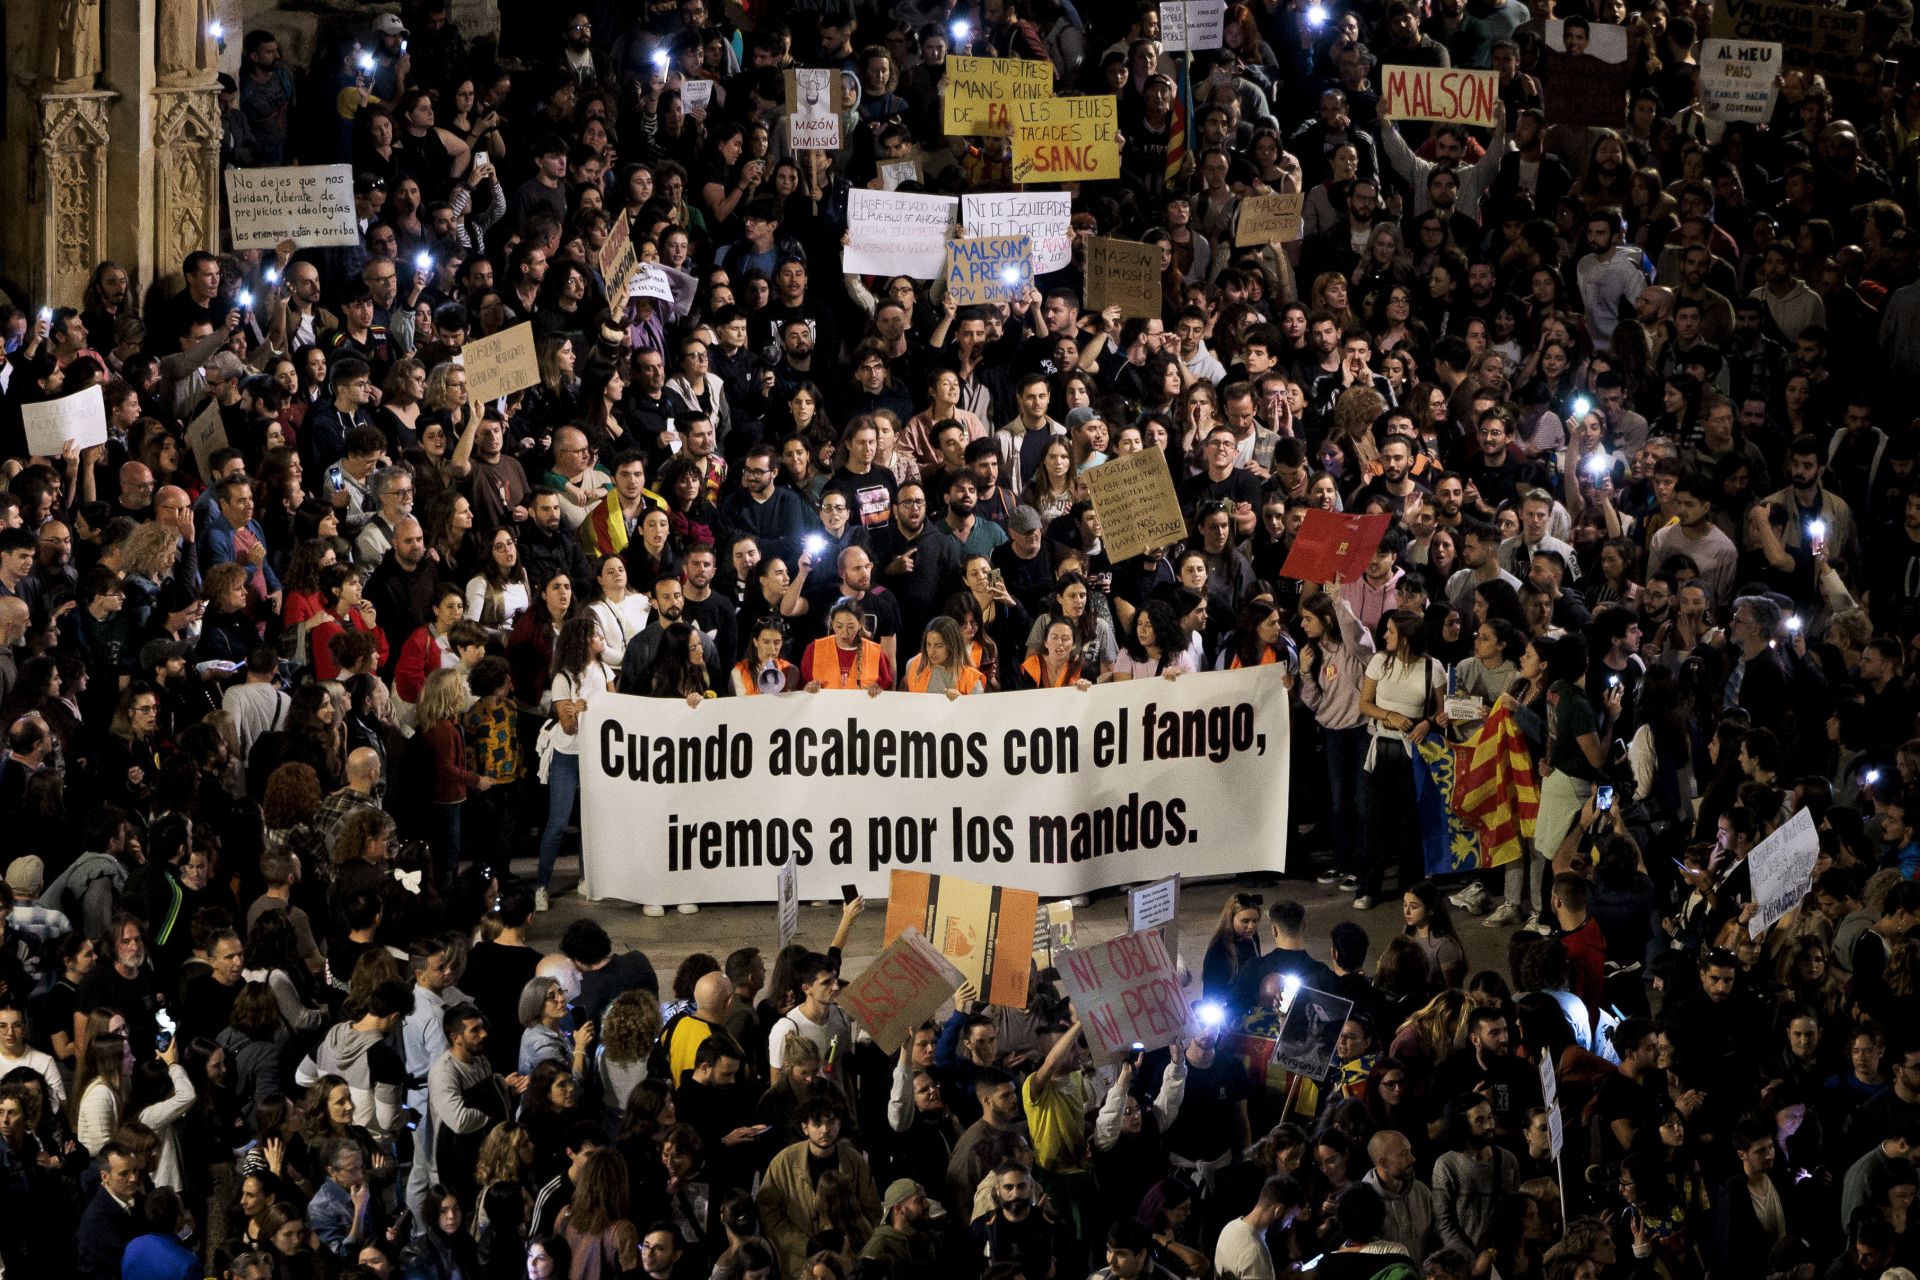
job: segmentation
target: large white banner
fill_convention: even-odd
[[[1164,877],[1175,867],[1187,878],[1284,868],[1287,839],[1288,703],[1272,667],[1101,685],[962,697],[833,691],[713,700],[692,708],[683,700],[604,695],[592,701],[581,733],[586,896],[656,904],[771,901],[778,869],[795,865],[802,898],[832,898],[847,883],[869,898],[884,898],[895,868],[951,874],[1055,897]]]

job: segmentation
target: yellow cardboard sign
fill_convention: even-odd
[[[1302,236],[1302,218],[1305,195],[1295,192],[1244,198],[1240,202],[1235,241],[1236,248],[1300,240]]]
[[[1117,179],[1120,175],[1120,156],[1117,128],[1117,100],[1113,94],[1017,101],[1013,105],[1013,178],[1020,183],[1072,182]]]
[[[1047,99],[1053,96],[1053,70],[1051,62],[1024,59],[953,56],[947,57],[944,90],[943,129],[947,136],[1012,136],[1010,109],[1014,102]]]

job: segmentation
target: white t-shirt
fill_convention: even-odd
[[[836,1052],[844,1063],[852,1048],[853,1026],[850,1018],[838,1005],[829,1006],[824,1022],[816,1023],[802,1012],[802,1007],[797,1006],[777,1021],[770,1030],[768,1040],[770,1067],[784,1069],[785,1043],[789,1034],[797,1032],[813,1043],[819,1049],[823,1064],[828,1062],[830,1044],[836,1036],[839,1042]]]
[[[1366,677],[1376,682],[1374,703],[1381,708],[1404,715],[1417,721],[1427,714],[1430,700],[1426,696],[1428,688],[1445,692],[1447,677],[1445,667],[1438,659],[1429,657],[1425,661],[1427,670],[1431,675],[1431,685],[1418,663],[1393,662],[1389,676],[1389,655],[1376,653],[1370,659],[1366,668]]]
[[[650,601],[646,595],[629,590],[618,604],[602,599],[589,606],[600,625],[606,643],[603,660],[611,666],[619,667],[629,640],[647,628],[650,612]]]
[[[1255,1232],[1242,1218],[1234,1218],[1222,1230],[1217,1241],[1214,1259],[1215,1274],[1222,1280],[1274,1280],[1275,1272],[1272,1258],[1264,1239],[1264,1233]]]
[[[549,703],[559,699],[583,699],[590,702],[596,695],[607,691],[611,684],[611,671],[603,662],[593,662],[587,666],[577,685],[573,679],[563,673],[556,673],[552,678],[549,690]],[[578,754],[578,733],[567,733],[556,719],[551,742],[556,753]]]
[[[55,1059],[45,1052],[30,1047],[18,1058],[10,1058],[0,1052],[0,1075],[4,1075],[16,1068],[24,1066],[38,1072],[45,1082],[48,1098],[56,1108],[64,1108],[66,1101],[64,1085]]]

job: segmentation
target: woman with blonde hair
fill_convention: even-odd
[[[1431,1081],[1435,1070],[1455,1052],[1464,1036],[1467,1015],[1478,1001],[1460,988],[1447,988],[1438,993],[1397,1028],[1388,1055],[1407,1066],[1409,1078],[1420,1081]]]
[[[1316,276],[1310,290],[1310,307],[1312,311],[1325,311],[1335,318],[1342,333],[1360,326],[1360,321],[1350,306],[1348,280],[1341,272],[1325,271]]]
[[[474,770],[468,756],[461,719],[470,698],[465,677],[457,668],[441,668],[426,676],[415,711],[415,728],[432,752],[434,764],[432,806],[434,821],[431,843],[437,883],[443,895],[450,892],[461,853],[464,809],[470,790],[488,791],[493,785],[492,779]]]
[[[616,1127],[625,1102],[635,1087],[646,1079],[648,1058],[663,1026],[658,1001],[641,991],[628,991],[615,998],[602,1016],[599,1043],[595,1063],[610,1130]]]
[[[69,1101],[70,1120],[76,1139],[89,1153],[97,1156],[99,1150],[113,1135],[126,1102],[127,1082],[131,1067],[131,1052],[125,1033],[121,1031],[91,1035],[78,1059]]]

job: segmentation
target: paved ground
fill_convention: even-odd
[[[644,950],[666,985],[679,962],[694,951],[706,951],[721,959],[739,946],[756,945],[771,953],[776,935],[774,905],[710,906],[691,916],[645,917],[638,906],[610,901],[592,903],[573,891],[572,870],[562,862],[555,884],[565,890],[554,898],[551,912],[535,916],[531,943],[544,949],[555,946],[566,925],[588,914],[602,923],[617,944]],[[1351,896],[1307,880],[1282,880],[1258,886],[1269,902],[1289,896],[1308,907],[1307,926],[1311,949],[1324,960],[1329,930],[1341,920],[1353,920],[1366,929],[1373,943],[1368,959],[1368,971],[1386,940],[1403,927],[1398,894],[1388,893],[1372,911],[1352,911]],[[1224,878],[1184,884],[1180,917],[1182,956],[1196,972],[1230,885]],[[1480,918],[1454,913],[1472,969],[1505,968],[1508,930],[1482,928]],[[1114,889],[1095,896],[1091,905],[1074,913],[1082,937],[1099,942],[1125,932],[1125,893]],[[850,975],[859,973],[862,962],[880,952],[885,903],[875,903],[857,921],[847,948]],[[802,901],[799,940],[825,949],[840,918],[840,904],[817,907]],[[519,875],[530,876],[534,870],[531,860],[514,865]]]

